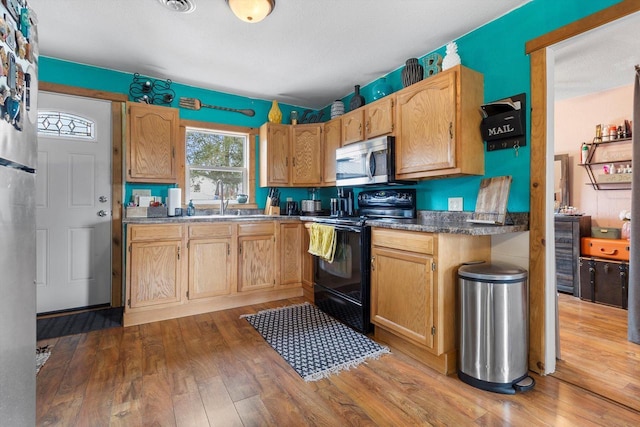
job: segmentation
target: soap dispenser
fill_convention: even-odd
[[[195,208],[192,200],[190,200],[190,201],[187,208],[187,216],[194,216],[195,214]]]

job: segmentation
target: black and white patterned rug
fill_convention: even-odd
[[[378,359],[382,354],[389,353],[389,349],[376,343],[367,337],[346,326],[313,305],[305,303],[280,308],[261,311],[256,314],[240,316],[247,320],[305,381],[316,381],[343,370],[347,370],[364,362],[368,359]]]

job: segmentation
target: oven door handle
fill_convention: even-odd
[[[370,149],[367,153],[365,161],[365,167],[367,175],[370,181],[372,182],[376,167],[375,161],[375,157],[373,157],[373,149]]]
[[[362,232],[362,227],[343,225],[342,225],[322,223],[320,224],[329,225],[333,227],[334,227],[336,231],[348,231],[358,233]]]

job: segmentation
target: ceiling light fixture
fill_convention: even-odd
[[[158,2],[170,10],[175,12],[184,13],[189,13],[195,10],[195,4],[190,0],[158,0]]]
[[[226,0],[226,1],[230,8],[237,17],[243,21],[250,23],[256,23],[261,21],[272,12],[275,7],[275,0]]]

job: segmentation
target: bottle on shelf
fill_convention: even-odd
[[[588,145],[584,142],[583,141],[581,148],[581,163],[583,164],[587,163],[589,149]]]

